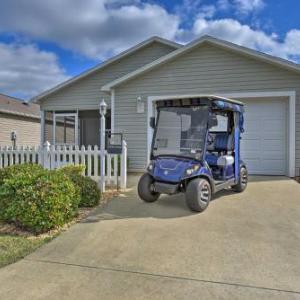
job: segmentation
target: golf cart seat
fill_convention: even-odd
[[[214,133],[216,134],[210,133],[214,136],[214,140],[212,144],[207,147],[206,159],[207,163],[211,166],[218,166],[218,160],[221,156],[221,152],[225,152],[232,151],[233,149],[233,135],[232,133],[230,134],[226,132],[221,132],[223,133]]]

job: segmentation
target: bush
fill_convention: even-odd
[[[32,164],[28,163],[26,164],[22,164],[10,166],[2,169],[0,169],[0,186],[4,183],[4,179],[9,178],[10,178],[21,173],[25,175],[24,176],[28,175],[29,176],[34,173],[37,174],[35,173],[43,172],[43,170],[44,170],[42,166],[37,164]]]
[[[45,170],[37,165],[23,164],[6,168],[2,173],[2,184],[0,187],[0,218],[5,221],[12,222],[21,227],[36,233],[44,232],[63,225],[73,219],[76,214],[80,198],[78,191],[68,176],[58,171],[51,171]]]
[[[65,174],[71,179],[74,184],[79,190],[80,195],[80,199],[79,206],[82,207],[90,207],[98,205],[100,200],[101,195],[96,182],[92,179],[88,177],[84,177],[83,175],[85,167],[81,165],[69,165],[71,166],[66,166],[60,169],[59,172],[61,172]]]

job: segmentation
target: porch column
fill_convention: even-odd
[[[99,112],[101,117],[100,120],[100,190],[103,192],[105,192],[105,129],[105,117],[107,110],[107,105],[103,99],[100,104],[99,107]]]
[[[45,134],[45,112],[46,111],[42,110],[40,112],[40,118],[41,116],[40,123],[40,145],[42,148],[44,144]]]

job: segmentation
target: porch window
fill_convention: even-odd
[[[73,111],[45,111],[44,118],[44,130],[42,136],[42,142],[48,141],[54,145],[80,145],[89,146],[99,145],[100,141],[100,120],[99,109],[96,110],[81,110],[77,112]],[[111,127],[111,123],[110,110],[108,110],[106,116],[106,128],[108,131]]]
[[[53,144],[58,145],[78,145],[78,114],[76,113],[54,113],[53,130]]]

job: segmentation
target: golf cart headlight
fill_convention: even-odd
[[[154,163],[152,162],[150,162],[147,168],[148,171],[153,171],[154,167]]]
[[[193,169],[187,169],[186,172],[187,175],[191,175],[193,173]]]
[[[186,170],[186,174],[189,175],[191,175],[199,169],[199,165],[194,165],[193,167]]]

